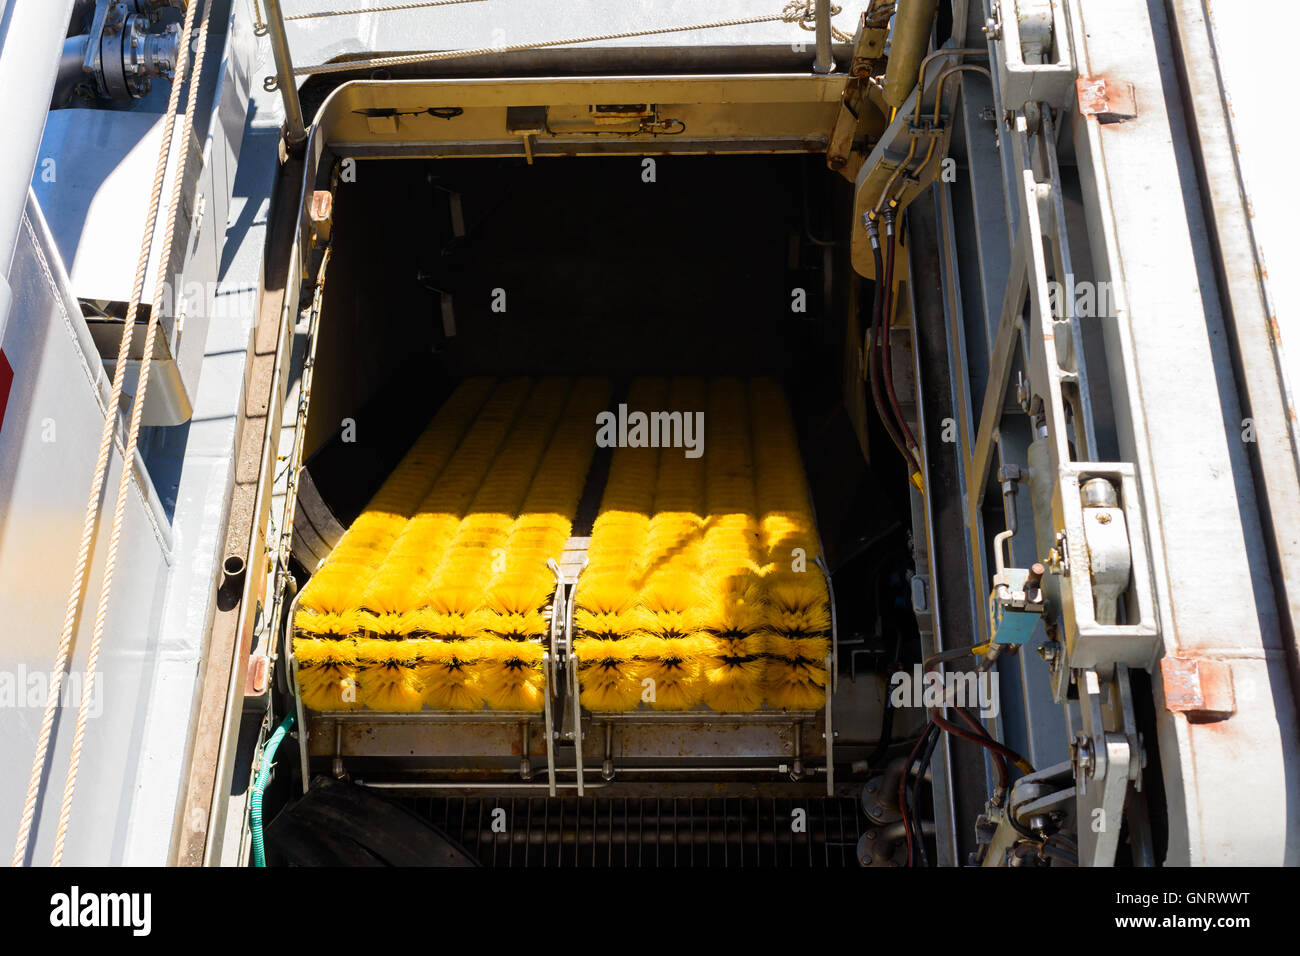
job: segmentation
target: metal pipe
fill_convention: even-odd
[[[834,64],[831,47],[832,36],[831,25],[831,0],[815,0],[815,21],[816,55],[814,67],[814,72],[818,74],[829,74],[834,70]]]
[[[279,0],[264,0],[266,9],[266,19],[277,71],[277,81],[284,105],[286,117],[286,141],[291,148],[300,146],[307,138],[302,111],[294,76],[291,55],[284,26],[284,21]]]
[[[531,735],[530,731],[531,723],[525,720],[520,722],[521,746],[521,754],[519,774],[522,780],[527,781],[532,778],[532,768],[530,756]]]
[[[929,45],[931,29],[938,7],[938,0],[898,0],[890,42],[885,82],[883,93],[885,101],[895,108],[900,108],[917,84],[920,64]]]
[[[789,765],[768,766],[692,766],[620,767],[620,774],[652,773],[657,774],[686,774],[690,773],[729,774],[754,773],[778,775],[789,772]],[[460,782],[448,781],[378,782],[354,780],[358,785],[392,788],[410,787],[415,788],[433,788],[482,789],[528,787],[544,788],[549,784],[535,783]],[[826,772],[826,767],[814,765],[805,769],[805,774],[818,774]],[[575,774],[577,767],[557,767],[557,773]],[[597,768],[585,767],[587,774],[597,774]],[[605,784],[586,782],[586,787],[601,786]],[[557,783],[556,786],[577,786],[573,784]]]
[[[549,789],[551,785],[547,783],[465,783],[443,782],[372,782],[358,779],[353,782],[357,785],[375,789],[410,790],[437,790],[450,789],[473,790],[514,790]],[[577,783],[558,783],[554,785],[557,789],[576,789]],[[587,789],[603,789],[607,784],[590,782],[585,785]]]

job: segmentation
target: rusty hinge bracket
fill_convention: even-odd
[[[1079,112],[1084,116],[1095,116],[1101,125],[1127,121],[1137,116],[1133,84],[1098,76],[1080,76],[1076,81]]]

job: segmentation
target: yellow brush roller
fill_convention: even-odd
[[[763,635],[755,634],[741,638],[714,638],[712,652],[704,661],[705,688],[702,702],[718,712],[748,712],[757,709],[763,701],[767,663],[765,655],[766,641]]]
[[[663,710],[683,710],[692,708],[701,701],[705,689],[702,678],[704,670],[703,659],[709,656],[712,646],[708,639],[700,635],[668,638],[644,635],[631,638],[639,665],[638,674],[642,680],[650,679],[653,699],[648,702],[651,708]]]
[[[477,410],[482,406],[493,386],[490,379],[472,379],[462,384],[445,403],[365,509],[340,540],[322,567],[304,588],[299,603],[301,608],[341,612],[357,606],[369,572],[378,567],[422,499],[445,466]]]
[[[304,706],[315,711],[338,711],[355,710],[362,706],[357,693],[357,661],[355,644],[352,640],[313,639],[296,637],[292,642],[297,665],[299,690]]]
[[[303,636],[325,638],[323,637],[343,638],[355,636],[366,628],[366,619],[358,611],[347,611],[340,613],[321,613],[299,610],[295,618],[295,630]]]
[[[446,466],[398,537],[368,584],[359,604],[372,610],[399,613],[415,610],[424,605],[421,597],[459,527],[461,517],[473,498],[532,385],[529,379],[512,379],[500,384],[495,388]]]
[[[372,638],[357,640],[356,645],[358,696],[363,704],[373,710],[387,712],[409,712],[421,709],[422,703],[421,685],[416,669],[418,642]]]
[[[824,705],[826,687],[828,678],[825,661],[830,652],[830,639],[818,637],[788,637],[773,635],[769,638],[769,653],[766,678],[767,684],[767,701],[770,706],[792,710],[817,709]]]
[[[574,649],[579,665],[580,700],[583,706],[594,711],[623,711],[637,708],[640,700],[642,689],[634,642],[620,639],[610,640],[591,637],[582,637],[575,640]]]
[[[479,640],[428,640],[420,643],[415,670],[421,683],[422,700],[425,705],[436,710],[480,710],[485,702],[473,669],[480,659]]]
[[[480,657],[475,669],[485,702],[494,710],[522,711],[535,712],[544,708],[545,678],[542,662],[545,650],[540,644],[489,637],[478,640]]]

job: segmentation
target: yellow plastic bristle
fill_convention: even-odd
[[[655,613],[678,612],[687,612],[696,606],[703,597],[699,576],[691,570],[683,571],[663,571],[654,573],[640,593],[639,602],[644,608]]]
[[[512,640],[539,639],[549,634],[550,622],[542,612],[532,611],[526,613],[490,614],[486,620],[485,629],[489,635]]]
[[[354,636],[360,632],[363,625],[361,616],[355,611],[346,611],[342,613],[322,613],[299,610],[294,619],[295,630],[306,636],[344,638]]]
[[[759,599],[759,591],[753,590],[751,600],[729,598],[724,592],[715,592],[710,599],[692,611],[689,616],[694,628],[719,636],[735,636],[754,633],[764,626],[766,619],[766,609]]]
[[[650,635],[665,638],[685,638],[698,633],[694,620],[695,614],[691,611],[653,611],[643,608],[634,618],[638,624],[638,629]]]
[[[770,652],[772,635],[764,631],[759,631],[754,633],[741,636],[718,637],[713,640],[711,654],[715,659],[730,658],[762,658]]]
[[[482,605],[485,594],[485,587],[471,582],[431,589],[426,592],[425,605],[442,614],[470,615]]]
[[[412,616],[413,612],[401,614],[395,613],[374,613],[362,611],[357,613],[363,622],[362,631],[368,635],[388,639],[394,639],[412,636],[413,632],[409,629],[416,620]]]
[[[634,643],[626,640],[607,640],[592,638],[577,638],[574,643],[574,651],[579,663],[580,700],[583,706],[594,711],[622,711],[636,708],[640,700],[642,687]]]
[[[818,571],[801,574],[785,574],[772,576],[766,583],[765,596],[768,603],[779,611],[805,611],[827,605],[829,599],[824,577]]]
[[[718,712],[749,712],[761,706],[765,689],[766,660],[764,654],[767,647],[767,636],[761,632],[742,637],[713,639],[711,653],[704,660],[705,689],[703,695],[703,702]]]
[[[422,643],[416,670],[422,685],[422,699],[432,709],[469,711],[482,709],[484,702],[474,670],[480,656],[479,641],[451,641],[431,640]]]
[[[769,608],[765,619],[767,627],[776,632],[785,636],[818,635],[829,632],[831,627],[831,619],[828,607],[824,605],[819,607],[801,611],[781,611]]]
[[[639,629],[643,620],[642,615],[630,612],[591,612],[580,607],[575,609],[573,621],[575,629],[590,636],[612,639],[627,637]]]
[[[473,639],[484,635],[488,616],[485,612],[477,611],[466,614],[438,612],[432,609],[424,609],[417,613],[421,626],[420,635],[453,641]]]
[[[610,573],[597,575],[583,574],[580,578],[576,591],[576,602],[578,607],[597,613],[621,614],[628,611],[636,605],[637,591],[635,587],[623,574]]]
[[[415,669],[418,641],[363,639],[356,642],[358,697],[363,704],[373,710],[387,712],[405,712],[418,711],[422,705],[421,683]]]
[[[828,674],[823,664],[802,658],[791,660],[773,657],[768,661],[766,671],[766,701],[771,707],[788,710],[815,710],[824,706]]]
[[[750,712],[756,710],[763,702],[765,690],[764,683],[765,668],[761,659],[736,663],[729,661],[707,667],[705,674],[706,683],[702,701],[712,709],[721,713]]]
[[[355,710],[362,706],[358,696],[355,642],[323,639],[295,638],[293,642],[294,655],[297,662],[298,686],[304,707],[314,711],[340,711]]]
[[[652,681],[650,707],[663,710],[686,710],[699,703],[705,689],[701,677],[703,670],[702,657],[712,648],[699,637],[669,638],[642,636],[627,639],[635,643],[635,652],[640,665],[637,672],[643,681],[647,679]]]
[[[767,654],[775,659],[798,660],[811,661],[822,664],[830,653],[830,640],[824,637],[808,636],[798,636],[792,637],[770,633],[767,637]]]
[[[340,613],[361,606],[372,575],[379,569],[405,529],[409,519],[446,465],[474,415],[487,398],[493,384],[487,379],[473,379],[462,384],[445,403],[362,513],[342,537],[325,562],[304,588],[300,600],[300,607]],[[394,611],[404,609],[383,604],[379,610]]]
[[[545,675],[542,665],[544,649],[541,645],[526,641],[513,641],[494,638],[483,638],[478,641],[481,656],[475,670],[484,700],[494,710],[526,711],[533,712],[542,710],[544,705]]]
[[[499,614],[524,613],[537,611],[548,603],[554,590],[554,578],[543,564],[541,572],[533,575],[518,575],[511,579],[495,583],[488,589],[489,593],[486,599],[486,607]]]

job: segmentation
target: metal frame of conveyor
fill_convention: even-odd
[[[319,252],[311,201],[345,158],[518,157],[556,155],[755,153],[803,153],[824,151],[846,80],[845,75],[759,74],[754,75],[549,78],[510,78],[508,97],[502,95],[503,79],[351,80],[330,91],[319,108],[301,152],[303,174],[298,207],[298,237],[290,256],[297,274],[308,275]],[[414,789],[508,787],[587,790],[605,784],[589,780],[579,756],[569,768],[557,758],[558,743],[591,722],[567,696],[573,683],[567,653],[573,595],[559,582],[550,609],[551,635],[545,664],[548,688],[545,710],[538,714],[488,711],[393,714],[365,711],[314,714],[299,707],[303,778],[308,782],[310,758],[331,759],[335,773],[351,772],[363,782],[372,771]],[[797,764],[804,778],[825,771],[828,789],[834,785],[830,707],[821,712],[736,715],[648,713],[648,726],[625,715],[606,715],[628,727],[624,738],[642,731],[662,737],[666,731],[681,739],[680,721],[735,730],[738,750],[771,756],[771,766],[746,769],[739,760],[713,760],[708,748],[681,760],[659,761],[658,775],[696,775],[704,772],[789,774]],[[664,116],[686,117],[692,135],[663,137],[652,131],[587,130],[592,104],[648,101]],[[281,607],[294,601],[275,574],[285,570],[293,533],[292,506],[286,499],[278,519],[281,555],[267,589],[277,604],[266,620],[285,621]],[[543,110],[555,127],[525,142],[511,130],[510,111],[521,107]],[[546,783],[530,783],[534,756],[528,752],[539,734],[545,739]],[[290,639],[279,653],[296,697],[296,667]],[[429,104],[455,103],[461,111],[451,120],[427,115]],[[290,469],[294,477],[302,466],[296,442],[289,436]],[[639,760],[619,770],[628,773],[656,770]],[[277,495],[292,499],[293,484],[281,478]],[[522,773],[526,781],[490,782],[504,773]],[[834,651],[828,663],[833,686],[838,670]],[[826,766],[805,766],[825,754]],[[370,783],[392,785],[394,781],[376,776]],[[737,127],[750,131],[744,139],[734,136]],[[581,736],[574,744],[575,756],[583,751]],[[744,735],[754,737],[754,747],[745,747]],[[559,565],[573,556],[556,555]]]
[[[302,792],[309,788],[311,757],[329,757],[335,777],[349,776],[346,758],[417,757],[416,776],[405,783],[413,787],[471,788],[482,785],[481,774],[517,774],[525,788],[534,785],[533,743],[538,732],[545,743],[546,784],[550,796],[557,795],[556,730],[555,719],[564,683],[557,673],[557,647],[563,632],[566,613],[564,587],[556,560],[547,561],[557,583],[550,603],[542,610],[550,625],[541,666],[546,679],[542,712],[489,710],[464,711],[427,709],[406,713],[371,711],[307,711],[297,690],[297,662],[292,649],[292,622],[298,599],[295,594],[286,619],[284,653],[299,727],[306,728],[307,744],[299,749]],[[426,773],[448,771],[438,782],[421,778]],[[509,767],[518,748],[517,768]],[[427,762],[441,759],[445,762],[430,767]],[[368,782],[364,776],[355,780],[362,785]]]

